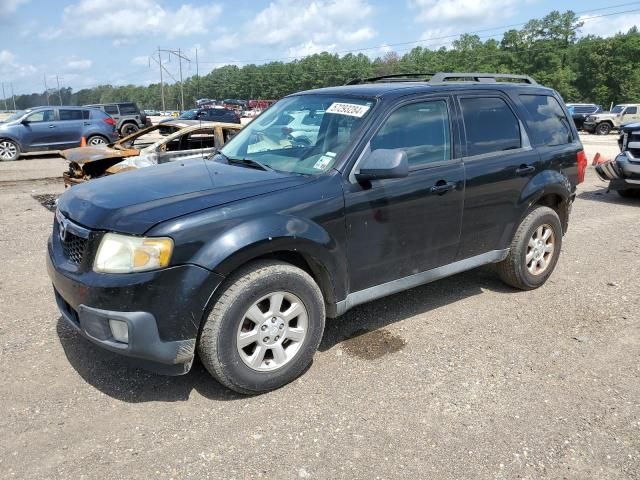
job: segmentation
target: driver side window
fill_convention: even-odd
[[[27,117],[26,119],[31,123],[45,122],[49,122],[54,121],[54,110],[43,110],[41,111],[35,112]]]
[[[371,140],[371,150],[384,149],[400,149],[406,152],[410,167],[451,159],[451,152],[449,118],[447,104],[444,100],[415,103],[403,106],[394,111]]]

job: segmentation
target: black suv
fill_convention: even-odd
[[[572,117],[577,129],[582,130],[587,117],[590,115],[602,112],[602,109],[600,105],[584,103],[569,103],[565,105],[567,106],[568,110]]]
[[[67,322],[99,346],[137,359],[148,367],[173,375],[189,372],[196,353],[214,378],[235,391],[246,393],[266,392],[290,382],[307,369],[322,337],[326,317],[336,317],[359,304],[488,263],[496,263],[499,274],[509,285],[526,290],[542,286],[556,266],[577,185],[583,180],[587,161],[575,128],[558,93],[522,76],[454,73],[433,75],[429,81],[408,81],[404,78],[372,78],[344,86],[303,92],[285,97],[247,126],[210,159],[171,162],[146,169],[94,180],[67,190],[59,200],[48,251],[48,269],[60,311]],[[304,124],[308,144],[291,142],[292,128],[274,128],[282,115],[319,117],[314,131]]]
[[[150,127],[152,125],[150,120],[145,113],[140,111],[136,103],[130,102],[122,102],[120,103],[101,104],[87,105],[87,106],[101,109],[111,116],[116,122],[116,127],[121,136],[127,136],[132,134],[142,128]]]
[[[176,119],[171,118],[160,121],[160,123],[165,123],[170,121],[179,120],[196,121],[207,121],[214,122],[233,123],[240,124],[240,116],[236,111],[221,107],[219,108],[213,107],[215,108],[198,108],[189,110],[184,112]]]

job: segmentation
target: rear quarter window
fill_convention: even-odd
[[[136,105],[134,104],[120,104],[119,107],[120,113],[123,115],[137,115],[138,113],[138,109]]]
[[[103,107],[105,112],[111,115],[115,114],[116,115],[120,114],[119,113],[119,111],[117,105],[106,105]]]
[[[530,117],[525,120],[531,136],[531,141],[534,146],[546,145],[551,146],[567,144],[573,142],[573,136],[569,121],[566,116],[559,103],[554,97],[547,95],[543,95],[521,94],[519,97]]]

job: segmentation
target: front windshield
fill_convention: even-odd
[[[5,122],[9,122],[17,120],[27,113],[27,111],[25,110],[20,110],[18,111],[17,111],[13,114],[4,120],[2,121]]]
[[[616,105],[611,111],[611,113],[621,113],[624,109],[625,107],[622,105]]]
[[[199,111],[198,109],[193,109],[182,113],[179,117],[179,119],[191,120],[196,118]]]
[[[299,95],[282,99],[250,123],[222,148],[221,152],[229,161],[238,160],[253,160],[277,171],[306,174],[321,174],[332,168],[340,155],[350,143],[358,129],[374,104],[375,100],[371,98],[360,98],[338,97],[327,95]]]

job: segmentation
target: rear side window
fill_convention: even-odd
[[[91,111],[89,110],[84,110],[82,111],[83,119],[90,119],[91,113]]]
[[[105,105],[104,108],[105,112],[111,115],[115,114],[116,115],[120,114],[119,113],[119,111],[117,105]]]
[[[572,132],[569,121],[566,117],[559,103],[554,97],[546,95],[539,95],[521,94],[520,98],[531,118],[526,120],[527,127],[530,129],[532,144],[536,146],[546,145],[550,146],[567,144],[572,142]]]
[[[59,109],[59,118],[61,121],[70,120],[82,120],[83,118],[83,111],[81,110]]]
[[[575,113],[584,114],[594,113],[597,109],[597,107],[593,106],[574,106],[574,111]]]
[[[371,141],[371,150],[382,149],[401,149],[406,151],[410,166],[420,165],[450,159],[450,137],[448,109],[445,101],[433,101],[412,104],[401,107],[392,113]]]
[[[462,98],[460,102],[462,109],[467,142],[467,155],[471,156],[504,151],[521,148],[521,138],[519,122],[517,118],[504,100],[498,97],[474,97],[472,98]]]
[[[129,103],[125,104],[121,104],[119,105],[120,113],[123,115],[134,115],[138,114],[138,109],[135,104]]]

